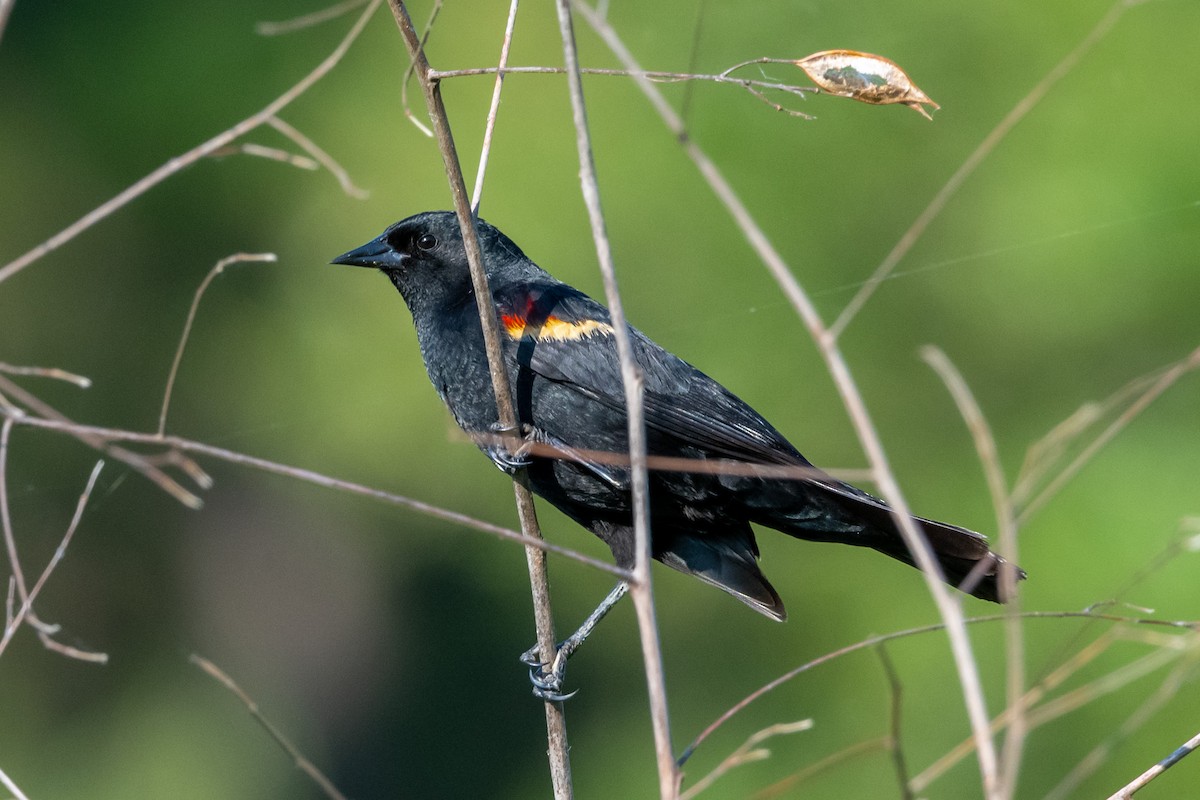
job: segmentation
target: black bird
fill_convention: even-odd
[[[502,334],[503,354],[523,435],[541,447],[515,456],[497,442],[498,419],[468,262],[456,216],[449,211],[421,213],[390,226],[381,236],[335,259],[333,263],[378,268],[393,282],[411,311],[428,377],[456,420],[504,472],[526,467],[530,488],[608,544],[618,565],[632,568],[634,557],[629,468],[595,453],[627,454],[627,420],[621,376],[609,310],[541,269],[499,230],[479,219],[477,230]],[[771,527],[797,538],[869,547],[910,565],[914,563],[885,502],[817,470],[764,418],[719,383],[631,328],[634,355],[644,378],[645,427],[649,454],[699,460],[726,460],[811,470],[807,479],[652,470],[649,485],[653,558],[718,587],[767,617],[785,619],[784,603],[756,564],[759,552],[750,523]],[[948,582],[986,600],[1002,601],[998,573],[1002,559],[989,549],[985,536],[957,526],[916,518],[932,547]],[[533,679],[542,696],[557,697],[566,657],[579,643],[567,641],[551,675]],[[625,591],[621,583],[581,631],[583,635]],[[545,456],[549,445],[571,457]]]

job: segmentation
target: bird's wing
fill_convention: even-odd
[[[611,408],[624,412],[625,402],[619,359],[608,309],[585,295],[561,283],[529,283],[506,287],[495,295],[503,329],[514,346],[518,363],[545,378],[567,386]],[[639,331],[632,329],[633,352],[643,375],[646,426],[713,457],[760,463],[811,466],[763,417],[714,380],[656,344]]]

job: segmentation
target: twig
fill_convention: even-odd
[[[32,609],[33,603],[51,574],[63,558],[76,530],[104,463],[98,460],[78,500],[74,515],[57,549],[17,611],[8,623],[0,640],[1,655],[23,620],[28,616],[32,622],[35,618]],[[107,656],[102,653],[89,653],[66,647],[50,638],[50,633],[43,624],[35,626],[44,645],[48,648],[78,659],[99,663],[107,663]],[[3,517],[6,542],[11,539],[11,524],[8,518],[7,501],[4,495],[6,480],[4,460],[0,459],[0,513]],[[15,557],[15,544],[13,544],[11,557]],[[14,571],[17,569],[14,559]]]
[[[776,91],[803,98],[808,94],[820,92],[816,87],[762,80],[732,77],[729,73],[744,63],[718,74],[641,70],[637,69],[579,68],[579,74],[586,75],[617,77],[630,77],[660,83],[679,83],[708,82],[740,86],[753,96],[777,110],[806,119],[813,119],[809,115],[779,105],[765,96],[765,91]],[[538,66],[519,66],[515,67],[485,67],[431,72],[431,77],[436,80],[493,74],[503,75],[522,74],[565,74],[567,70],[562,67]]]
[[[369,196],[369,192],[356,186],[350,178],[348,172],[331,156],[314,142],[298,130],[277,116],[273,115],[266,119],[267,124],[294,142],[335,177],[345,194],[355,199],[365,199]]]
[[[0,0],[0,38],[2,38],[11,14],[12,10],[15,5],[15,0]]]
[[[15,366],[0,362],[0,371],[11,375],[44,377],[63,381],[85,389],[91,387],[92,382],[89,378],[71,373],[58,368],[51,368],[20,366]]]
[[[275,36],[314,26],[323,22],[334,19],[364,4],[368,0],[346,0],[321,10],[307,14],[288,20],[274,22],[270,21],[259,22],[255,27],[256,32],[262,36]]]
[[[12,793],[14,800],[29,800],[28,798],[4,771],[0,768],[0,785],[4,786],[8,791]],[[0,24],[4,19],[0,18]],[[3,28],[0,28],[1,33]]]
[[[1176,696],[1184,684],[1195,677],[1200,650],[1194,643],[1188,658],[1171,671],[1155,691],[1127,717],[1114,733],[1099,744],[1071,769],[1055,788],[1046,795],[1046,800],[1063,800],[1073,794],[1079,783],[1109,761],[1112,750],[1144,725]]]
[[[810,730],[813,726],[812,718],[788,723],[777,723],[754,733],[715,768],[680,795],[680,800],[691,800],[707,789],[733,768],[769,758],[771,754],[769,750],[757,746],[763,742],[778,735],[785,735]]]
[[[1027,716],[1027,729],[1031,731],[1101,698],[1158,669],[1179,656],[1180,646],[1174,641],[1156,645],[1158,649],[1087,684],[1041,705],[1037,705],[1046,695],[1110,648],[1120,637],[1114,632],[1108,632],[1080,651],[1020,699],[1017,704]],[[953,748],[912,779],[911,784],[914,791],[922,792],[942,775],[970,754],[973,748],[973,740],[968,738]],[[1011,705],[992,721],[992,730],[998,732],[1009,723],[1018,709]],[[1190,637],[1175,636],[1173,640]]]
[[[0,391],[13,396],[47,421],[56,421],[79,440],[138,471],[188,508],[199,509],[203,504],[199,497],[181,485],[157,466],[154,459],[113,444],[87,431],[87,426],[78,426],[65,415],[3,376],[0,376]],[[0,406],[0,413],[22,422],[28,422],[23,415]],[[194,465],[184,470],[195,479],[197,474],[204,474]],[[200,488],[208,488],[209,483],[198,481]]]
[[[198,308],[204,294],[211,282],[229,266],[236,263],[257,262],[277,262],[277,256],[273,253],[250,254],[246,253],[236,253],[222,259],[210,270],[197,289],[187,315],[183,331],[168,375],[161,408],[157,433],[160,437],[165,434],[166,422],[173,388],[186,344],[189,338]]]
[[[405,117],[427,137],[434,138],[434,132],[417,119],[411,108],[407,93],[409,81],[413,74],[416,66],[415,57],[410,57],[410,62],[401,79],[401,104]],[[434,0],[420,40],[420,48],[422,53],[432,31],[435,22],[442,8],[443,0]],[[436,80],[431,69],[425,74],[430,75],[430,80]]]
[[[903,685],[884,644],[880,644],[875,649],[888,680],[890,697],[890,727],[888,739],[889,747],[902,800],[912,800],[915,796],[910,785],[909,773],[902,743]]]
[[[232,143],[211,153],[209,157],[214,159],[239,154],[268,159],[309,171],[317,171],[321,165],[313,159],[281,149],[253,143]]]
[[[917,529],[848,365],[809,297],[717,167],[687,135],[682,121],[655,86],[646,79],[638,79],[637,83],[696,166],[775,279],[808,329],[834,381],[884,498],[891,507],[903,539],[923,575],[946,628],[972,730],[979,741],[978,755],[985,797],[994,799],[998,779],[995,747],[988,734],[986,705],[978,672],[964,624],[961,606],[950,594],[943,581],[943,574],[924,535]],[[636,61],[612,28],[582,2],[575,5],[627,69],[640,71]]]
[[[574,33],[570,0],[557,0],[556,5],[573,114],[580,170],[580,184],[589,218],[615,337],[625,399],[632,479],[631,484],[632,512],[635,537],[635,581],[629,585],[638,621],[658,769],[660,797],[666,800],[677,797],[681,778],[674,759],[671,741],[665,677],[652,590],[648,476],[642,377],[634,358],[631,339],[618,287],[600,199]]]
[[[1107,13],[1073,50],[1042,78],[1009,112],[990,132],[947,181],[900,239],[868,280],[842,311],[830,328],[830,334],[834,339],[838,338],[880,285],[917,242],[930,224],[942,211],[950,199],[1015,126],[1037,105],[1057,82],[1071,71],[1088,51],[1109,32],[1128,8],[1147,0],[1117,0]]]
[[[499,422],[510,438],[509,449],[514,453],[520,446],[519,429],[507,373],[503,362],[498,321],[475,228],[475,222],[438,83],[429,77],[430,68],[421,43],[402,0],[388,1],[403,38],[424,95],[442,157],[467,256],[479,314]],[[544,552],[539,548],[527,545],[526,550],[539,649],[544,663],[552,661],[556,643]],[[572,797],[568,740],[561,702],[546,700],[544,704],[547,726],[548,753],[552,783],[556,799]],[[523,534],[534,539],[541,538],[532,496],[525,471],[520,469],[514,477],[514,495]]]
[[[53,251],[176,173],[227,145],[265,123],[310,88],[337,64],[364,28],[371,15],[383,0],[372,0],[331,54],[302,79],[261,110],[185,153],[171,159],[109,200],[86,214],[78,220],[0,269],[0,284],[40,258]]]
[[[225,673],[209,660],[193,653],[189,656],[189,660],[210,676],[222,684],[244,704],[250,714],[289,756],[296,767],[307,775],[322,791],[326,796],[335,800],[347,800],[344,796],[333,784],[311,761],[301,754],[298,748],[271,722],[262,713],[256,701]]]
[[[1198,734],[1186,742],[1171,754],[1124,787],[1112,795],[1108,800],[1127,800],[1168,769],[1200,747],[1200,732]]]
[[[1022,525],[1079,472],[1085,464],[1089,461],[1135,418],[1186,373],[1200,367],[1200,346],[1186,358],[1169,369],[1142,394],[1102,432],[1064,469],[1037,495],[1024,506],[1017,516],[1016,523]]]
[[[414,499],[331,477],[310,470],[286,465],[177,436],[159,436],[154,433],[141,433],[24,416],[12,415],[11,419],[17,424],[65,433],[78,437],[87,436],[106,441],[123,441],[166,446],[182,451],[213,457],[224,461],[407,508],[426,515],[569,558],[624,580],[633,580],[631,572],[567,548],[527,536],[518,532]],[[0,415],[7,414],[0,408]]]
[[[760,687],[729,708],[703,730],[688,746],[678,760],[681,766],[688,760],[703,741],[732,718],[757,700],[800,675],[847,655],[899,639],[946,630],[946,621],[890,633],[873,636],[835,650],[801,665],[779,676]],[[1126,624],[1186,629],[1195,632],[1200,631],[1200,620],[1167,620],[1085,611],[1029,611],[1021,612],[1022,619],[1032,620],[1067,619],[1094,619]],[[996,614],[978,617],[968,617],[963,620],[964,625],[972,625],[997,622],[1008,619],[1006,614]]]
[[[795,787],[817,775],[845,761],[874,751],[889,748],[889,737],[881,737],[860,742],[833,753],[811,765],[755,793],[752,797],[757,800],[779,797],[791,792]]]
[[[869,470],[848,468],[827,470],[811,466],[783,464],[770,464],[729,459],[710,459],[655,455],[645,457],[649,470],[719,475],[730,475],[821,482],[826,482],[833,476],[849,481],[868,481],[874,476]],[[572,461],[627,467],[631,465],[629,452],[604,451],[587,448],[564,448],[541,442],[526,442],[521,447],[523,453]],[[502,436],[490,433],[474,433],[469,438],[478,444],[499,445],[503,443]]]
[[[503,39],[500,56],[493,89],[493,93],[487,117],[474,189],[472,193],[471,207],[474,213],[478,216],[483,187],[502,91],[505,73],[512,41],[516,17],[519,6],[519,0],[511,0],[510,8]]]
[[[998,791],[1001,797],[1014,798],[1026,730],[1024,705],[1019,702],[1025,691],[1025,650],[1017,589],[1018,541],[1014,510],[992,432],[972,392],[961,374],[941,349],[926,345],[921,352],[923,358],[934,368],[949,390],[971,434],[987,483],[997,521],[998,551],[1008,561],[1002,564],[999,577],[1000,596],[1007,599],[1006,611],[1009,619],[1005,626],[1007,656],[1006,675],[1007,707],[1013,710],[1000,760],[1000,783]]]

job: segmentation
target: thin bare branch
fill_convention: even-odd
[[[1195,677],[1197,670],[1197,658],[1200,654],[1200,649],[1193,647],[1190,657],[1179,664],[1166,677],[1156,690],[1128,716],[1115,732],[1099,744],[1080,761],[1047,796],[1045,800],[1065,800],[1072,795],[1081,782],[1110,760],[1112,751],[1147,723],[1178,694],[1183,685]],[[1173,764],[1188,753],[1178,750],[1165,760]],[[1149,773],[1155,773],[1148,778],[1147,782],[1162,771],[1152,768],[1134,781],[1135,784]]]
[[[368,0],[345,0],[324,9],[284,21],[261,21],[255,27],[256,32],[262,36],[277,36],[314,26],[339,17],[363,5]]]
[[[795,787],[845,761],[879,750],[883,750],[889,748],[889,737],[881,737],[859,742],[834,753],[799,771],[755,793],[752,797],[756,800],[764,800],[784,796],[791,796]]]
[[[709,459],[654,455],[648,455],[645,460],[650,470],[703,474],[730,475],[822,482],[834,477],[850,481],[869,481],[874,475],[868,469],[845,469],[825,470],[811,466],[767,464],[727,459]],[[628,452],[603,451],[586,448],[564,448],[545,443],[528,441],[521,446],[521,453],[556,458],[569,461],[629,467],[632,461]],[[469,438],[478,444],[498,445],[503,444],[502,436],[490,433],[473,433]]]
[[[348,173],[334,158],[301,132],[277,116],[272,115],[266,119],[267,124],[294,142],[335,177],[345,194],[355,199],[365,199],[369,196],[369,192],[356,186],[350,178]]]
[[[971,434],[987,483],[997,522],[999,552],[1007,561],[1001,565],[999,580],[1000,596],[1007,598],[1006,610],[1009,619],[1005,627],[1007,657],[1006,670],[1006,707],[1013,710],[1000,760],[1000,779],[998,794],[1005,798],[1014,798],[1026,731],[1025,707],[1020,701],[1025,692],[1025,648],[1017,589],[1018,535],[1013,506],[993,435],[985,417],[965,379],[942,350],[933,346],[922,347],[922,357],[934,368],[949,390]]]
[[[574,32],[570,0],[557,0],[556,5],[573,116],[580,169],[580,182],[602,276],[618,354],[626,408],[631,475],[632,514],[635,537],[635,581],[629,586],[638,621],[658,769],[660,798],[668,800],[678,795],[681,777],[675,762],[671,740],[665,676],[653,596],[651,568],[652,549],[649,510],[649,492],[642,376],[634,358],[630,330],[627,324],[619,291],[600,198]]]
[[[1127,9],[1147,0],[1118,0],[1077,46],[1040,80],[989,133],[947,181],[896,244],[870,278],[850,301],[830,328],[830,336],[837,339],[873,294],[875,290],[904,258],[957,191],[1009,133],[1045,96],[1058,81],[1071,72],[1086,53],[1112,29]]]
[[[103,466],[103,461],[98,461],[92,471],[83,491],[78,500],[74,515],[56,551],[26,597],[22,597],[22,604],[9,621],[0,640],[0,654],[2,654],[21,623],[28,617],[32,624],[36,619],[32,611],[33,603],[51,574],[63,558],[81,519],[84,510]],[[34,626],[45,647],[77,659],[99,663],[107,663],[107,654],[82,651],[62,645],[51,638],[53,631],[48,630],[43,622]],[[8,518],[6,499],[3,495],[6,481],[5,462],[0,458],[0,513],[3,517],[6,543],[11,539],[11,524]],[[11,544],[11,550],[15,555],[15,544]]]
[[[310,158],[278,148],[270,147],[254,143],[232,143],[210,154],[209,158],[220,158],[239,154],[268,159],[309,171],[317,171],[321,165],[316,161]]]
[[[644,78],[635,81],[672,132],[774,278],[809,331],[833,379],[885,500],[891,506],[901,536],[921,571],[946,628],[972,730],[979,741],[978,755],[985,798],[996,798],[998,776],[995,746],[988,734],[988,716],[978,670],[964,624],[962,608],[944,584],[943,573],[924,534],[916,526],[849,367],[810,298],[718,168],[687,134],[682,121],[654,84]],[[576,2],[576,7],[627,70],[639,73],[641,68],[614,30],[583,2]]]
[[[511,453],[519,450],[521,439],[507,372],[503,362],[498,321],[475,228],[475,221],[438,82],[429,77],[430,68],[423,47],[402,0],[388,0],[423,92],[442,158],[467,257],[481,325],[499,423],[510,440],[507,445]],[[526,553],[539,649],[543,663],[550,663],[554,657],[556,642],[545,558],[542,548],[526,546]],[[566,725],[561,702],[546,699],[543,705],[547,724],[548,756],[555,797],[561,799],[573,797]],[[540,540],[541,536],[532,495],[525,470],[518,470],[514,477],[513,489],[522,532],[531,539]]]
[[[1027,730],[1031,731],[1116,691],[1178,658],[1187,647],[1183,641],[1193,637],[1176,635],[1155,641],[1144,640],[1158,649],[1070,692],[1038,705],[1052,691],[1108,650],[1114,642],[1126,637],[1117,629],[1110,629],[1061,665],[1019,700],[1020,713],[1027,715]],[[911,781],[914,791],[921,792],[972,752],[975,743],[969,737],[958,744],[915,777]],[[1010,706],[992,721],[993,732],[999,732],[1009,724],[1018,710],[1015,706]]]
[[[150,458],[113,444],[86,432],[86,426],[77,426],[65,415],[3,376],[0,376],[0,391],[16,398],[29,409],[46,420],[59,422],[78,439],[88,445],[107,454],[113,458],[126,464],[143,475],[184,505],[192,509],[200,508],[203,504],[199,497],[179,484],[175,479],[168,475]],[[24,415],[19,409],[14,411],[0,406],[0,412],[11,418],[21,419]],[[209,488],[203,484],[197,484],[204,488]],[[190,476],[193,471],[186,470]]]
[[[50,368],[23,366],[15,366],[0,362],[0,371],[11,375],[43,377],[63,381],[85,389],[91,387],[92,381],[87,377],[74,374],[58,368]]]
[[[406,118],[425,135],[430,138],[434,138],[434,132],[417,118],[413,112],[410,105],[407,91],[410,78],[413,76],[416,65],[415,57],[410,57],[410,62],[401,79],[401,105]],[[432,31],[433,27],[442,8],[443,0],[434,0],[429,16],[424,27],[424,32],[420,38],[420,48],[422,53]],[[437,80],[434,76],[431,67],[426,74],[430,76],[430,80]]]
[[[404,507],[426,515],[569,558],[624,580],[633,580],[631,572],[564,547],[529,537],[515,531],[410,498],[327,476],[313,471],[278,463],[177,436],[160,436],[155,433],[141,433],[38,418],[25,415],[10,415],[14,423],[68,434],[77,438],[88,437],[104,442],[121,441],[170,447],[182,452],[188,452],[295,479],[332,489],[366,497],[393,505]],[[0,408],[0,416],[9,414]]]
[[[482,191],[492,144],[492,140],[502,92],[505,73],[512,41],[516,17],[519,6],[519,0],[511,0],[510,8],[503,39],[500,56],[493,89],[493,93],[485,127],[476,179],[472,194],[471,207],[474,213],[478,215],[481,202]]]
[[[1102,449],[1120,432],[1160,396],[1188,372],[1200,368],[1200,347],[1197,347],[1190,355],[1167,370],[1103,431],[1064,469],[1037,495],[1024,506],[1017,516],[1016,522],[1018,526],[1023,524],[1060,490]]]
[[[12,793],[14,800],[29,800],[28,798],[4,771],[0,768],[0,785]],[[0,22],[4,22],[1,18]],[[0,28],[1,33],[3,28]],[[11,7],[11,0],[9,4]]]
[[[302,79],[261,110],[183,154],[170,160],[42,243],[0,268],[0,284],[47,254],[60,247],[171,176],[199,160],[228,145],[247,133],[262,125],[301,95],[337,65],[364,28],[371,15],[383,0],[372,0],[331,54]]]
[[[709,773],[695,783],[686,791],[680,795],[680,800],[691,800],[707,789],[729,771],[739,766],[769,758],[771,754],[769,750],[758,746],[763,742],[774,737],[810,730],[813,726],[812,718],[788,723],[777,723],[754,733]]]
[[[28,596],[26,589],[23,572],[20,567],[10,515],[7,494],[7,459],[9,440],[16,418],[10,416],[5,419],[0,429],[0,528],[10,564],[12,577],[17,593],[24,604]],[[14,619],[22,615],[15,614]]]
[[[778,111],[806,119],[814,119],[810,115],[783,106],[773,101],[766,95],[767,91],[779,92],[804,99],[807,94],[819,92],[815,87],[770,81],[732,77],[729,73],[737,66],[718,74],[688,73],[623,69],[589,68],[581,67],[579,73],[585,75],[638,78],[658,83],[682,83],[707,82],[739,86],[755,97]],[[502,67],[473,68],[432,72],[430,76],[436,80],[493,74],[504,76],[516,74],[564,74],[567,70],[562,67],[532,66]]]
[[[1197,734],[1160,762],[1149,769],[1133,781],[1110,796],[1109,800],[1128,800],[1138,791],[1143,788],[1160,775],[1188,755],[1200,748],[1200,733]]]
[[[0,39],[2,39],[4,33],[16,0],[0,0]]]
[[[188,657],[191,662],[220,683],[240,700],[244,704],[251,715],[292,760],[294,765],[314,782],[326,796],[335,800],[347,800],[344,796],[333,784],[274,724],[263,715],[256,701],[225,673],[209,660],[194,653]]]
[[[699,745],[729,720],[757,700],[800,675],[845,656],[895,640],[925,634],[944,631],[947,625],[943,622],[870,637],[838,649],[803,664],[781,675],[752,692],[724,712],[698,735],[688,746],[678,760],[681,766],[692,756]],[[1082,611],[1021,611],[1021,619],[1032,620],[1069,619],[1091,619],[1134,625],[1183,629],[1200,633],[1200,620],[1170,620],[1109,614],[1086,610]],[[1003,621],[1008,618],[1005,613],[963,619],[964,624],[973,625]],[[914,790],[919,792],[921,787],[917,786],[914,778]]]
[[[168,376],[159,418],[157,433],[160,437],[164,435],[169,407],[175,381],[182,358],[195,318],[200,303],[206,290],[216,276],[222,273],[226,267],[236,263],[257,262],[277,262],[277,256],[273,253],[250,254],[246,253],[236,253],[222,259],[211,269],[198,287],[186,318],[185,324]]]
[[[880,644],[875,649],[888,681],[890,698],[889,729],[889,747],[902,800],[912,800],[915,796],[910,785],[910,774],[904,753],[902,732],[903,688],[899,675],[884,644]]]

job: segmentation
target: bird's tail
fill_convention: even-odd
[[[988,547],[987,541],[982,535],[960,527],[917,517],[913,519],[925,535],[948,583],[976,597],[1001,604],[1011,598],[1004,592],[1004,583],[1000,578],[1002,565],[1008,563]],[[882,541],[869,545],[874,549],[909,565],[916,566],[915,561],[895,526],[893,518],[889,518],[889,535]],[[1017,580],[1024,579],[1025,572],[1016,567]]]
[[[797,538],[837,542],[869,547],[912,566],[917,565],[899,531],[891,508],[880,500],[853,487],[832,482],[809,485],[802,504],[794,514],[776,505],[770,519],[760,521]],[[978,598],[1001,603],[1010,599],[1003,590],[1000,574],[1006,561],[990,549],[986,537],[969,529],[914,516],[915,522],[927,539],[948,583]],[[1026,572],[1016,567],[1017,580],[1023,579]]]

